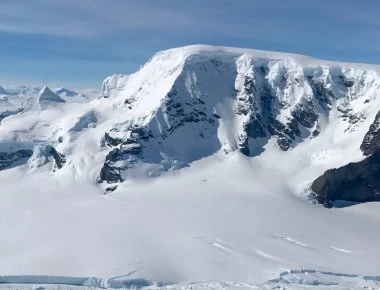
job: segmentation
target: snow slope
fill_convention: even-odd
[[[3,118],[0,127],[0,153],[28,152],[30,158],[19,158],[15,164],[5,160],[4,170],[0,171],[0,272],[4,275],[46,275],[109,278],[126,275],[129,279],[142,278],[168,285],[193,281],[219,281],[218,284],[198,284],[194,287],[229,288],[228,280],[258,288],[271,279],[279,279],[281,273],[288,270],[314,269],[324,272],[357,274],[349,282],[361,288],[364,275],[378,276],[380,233],[376,230],[380,217],[378,203],[365,204],[339,209],[326,209],[311,202],[308,188],[311,182],[326,170],[364,159],[360,146],[380,107],[380,68],[376,66],[328,62],[297,55],[242,49],[202,46],[191,46],[159,52],[137,72],[128,76],[116,75],[105,79],[100,97],[80,102],[61,96],[65,101],[46,106],[27,106],[21,111]],[[35,96],[30,102],[34,104],[38,100]]]

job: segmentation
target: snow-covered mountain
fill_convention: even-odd
[[[139,271],[140,266],[130,266],[135,262],[141,262],[145,278],[168,282],[208,279],[260,282],[276,277],[285,269],[313,268],[319,270],[372,275],[379,256],[375,253],[380,236],[376,231],[370,231],[379,221],[378,204],[366,204],[343,209],[326,210],[311,203],[311,184],[328,170],[364,160],[375,160],[379,150],[380,66],[329,62],[298,55],[243,49],[206,46],[191,46],[159,52],[134,74],[110,76],[104,81],[100,97],[75,99],[80,95],[63,88],[53,91],[45,87],[20,107],[3,115],[0,127],[0,181],[12,180],[1,197],[5,204],[13,199],[21,201],[24,195],[37,208],[57,214],[56,222],[66,221],[63,229],[85,237],[75,237],[57,232],[49,223],[43,222],[49,237],[43,244],[50,247],[54,262],[69,252],[52,246],[57,236],[68,239],[68,248],[84,244],[97,237],[91,231],[103,232],[99,240],[80,253],[73,251],[67,259],[81,260],[74,269],[62,272],[58,264],[48,272],[43,262],[36,274],[81,275],[101,275],[106,268],[116,266],[114,274],[125,271]],[[316,200],[326,204],[340,201],[328,192],[325,181],[318,183]],[[30,271],[29,265],[17,269],[16,263],[0,263],[0,271],[11,273]],[[36,225],[47,216],[48,212],[36,213],[30,224]],[[39,235],[22,228],[15,231],[31,234],[31,240],[38,240]],[[48,210],[37,204],[39,199],[49,204]],[[37,257],[37,250],[28,255],[31,262]],[[95,253],[101,256],[99,264],[91,257]],[[13,231],[5,225],[1,229],[11,235]],[[334,185],[345,183],[344,179],[334,179]],[[20,248],[25,250],[30,247],[20,240]],[[5,103],[12,98],[3,94],[1,98]],[[98,252],[110,248],[109,256]],[[350,233],[353,226],[358,226],[358,233]],[[28,192],[37,183],[36,193]],[[95,217],[86,216],[86,211],[95,213]],[[372,178],[366,186],[373,188]],[[81,224],[72,225],[76,217]],[[0,249],[9,243],[3,240]],[[62,203],[56,204],[55,197]]]
[[[360,145],[379,108],[379,99],[375,99],[379,91],[380,83],[376,67],[366,68],[355,65],[321,62],[300,56],[234,49],[225,49],[196,46],[165,51],[157,54],[139,71],[131,76],[115,75],[105,79],[102,88],[102,98],[68,110],[73,104],[62,105],[48,110],[56,117],[45,121],[43,137],[38,136],[40,130],[33,131],[36,139],[30,140],[30,130],[24,136],[19,134],[15,138],[13,129],[7,130],[6,122],[2,127],[10,140],[39,144],[43,142],[52,146],[58,146],[75,168],[77,155],[69,153],[80,149],[70,141],[74,136],[80,140],[90,134],[94,145],[88,154],[104,161],[98,173],[98,182],[119,183],[130,177],[156,176],[165,171],[182,168],[197,160],[219,152],[228,153],[238,151],[249,157],[259,156],[266,151],[293,151],[325,141],[324,136],[333,129],[335,136],[328,136],[342,143],[355,139],[357,144],[352,144],[352,160],[361,159]],[[55,93],[45,87],[37,95],[40,107],[8,120],[13,124],[26,118],[41,123],[40,108],[47,105],[66,102],[58,95],[75,96],[74,92],[61,88]],[[77,134],[90,126],[98,127],[83,134]],[[87,161],[88,166],[100,166]]]

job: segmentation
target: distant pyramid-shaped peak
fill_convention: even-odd
[[[1,85],[0,88],[0,95],[7,95],[8,93]]]
[[[44,102],[57,102],[62,103],[66,101],[56,94],[46,86],[44,86],[40,91],[37,96],[38,96],[38,99],[39,103]]]

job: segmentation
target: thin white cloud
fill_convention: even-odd
[[[6,0],[1,4],[0,11],[0,30],[8,32],[47,34],[80,37],[102,36],[108,33],[125,33],[134,29],[185,29],[190,27],[195,24],[192,18],[178,12],[165,9],[155,1],[138,1],[132,0],[126,1],[116,0],[110,1],[98,0],[94,1],[84,0],[79,1],[67,0],[38,0],[32,1]]]
[[[357,27],[362,26],[380,27],[380,21],[376,14],[380,6],[378,0],[349,0],[341,1],[319,0],[291,0],[287,1],[279,0],[195,0],[191,1],[169,0],[37,0],[30,1],[16,0],[1,0],[0,7],[0,31],[35,34],[48,34],[61,36],[84,37],[95,37],[125,35],[133,35],[139,31],[154,31],[157,35],[161,32],[170,34],[181,33],[190,35],[206,33],[210,36],[214,35],[241,38],[251,38],[260,37],[265,33],[279,40],[289,37],[308,37],[308,25],[319,26],[324,30],[328,25]]]

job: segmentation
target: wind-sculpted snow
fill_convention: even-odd
[[[79,117],[79,118],[77,122],[70,130],[70,131],[79,132],[86,128],[93,127],[96,125],[97,121],[96,115],[94,111],[90,111]]]
[[[49,276],[44,276],[0,276],[0,286],[3,289],[55,289],[103,289],[145,289],[150,286],[159,289],[160,284],[151,282],[144,279],[124,279],[112,278],[80,277]]]
[[[102,86],[101,93],[103,97],[107,98],[112,97],[119,93],[125,86],[128,80],[128,76],[126,75],[114,75],[105,79]]]
[[[353,290],[366,289],[377,289],[380,285],[380,276],[363,276],[351,274],[338,273],[319,271],[311,269],[304,269],[300,270],[292,270],[281,273],[280,277],[261,284],[228,281],[224,282],[200,281],[196,281],[177,284],[169,284],[153,282],[143,279],[119,279],[115,278],[77,277],[41,276],[0,276],[0,285],[2,285],[2,289],[15,290],[25,290],[29,289],[52,290],[64,289],[69,290],[80,290],[121,289],[164,290],[194,290],[213,289],[217,290],[250,289],[264,290],[273,289],[287,289],[291,290],[302,289],[334,289],[338,290],[349,289]]]

